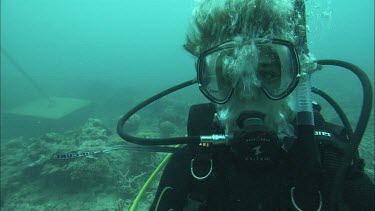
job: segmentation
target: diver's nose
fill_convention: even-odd
[[[254,71],[252,71],[246,70],[248,71],[243,71],[240,78],[236,88],[236,90],[241,98],[254,99],[255,99],[259,96],[260,92],[259,83],[254,73]]]

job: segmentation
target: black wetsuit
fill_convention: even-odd
[[[267,210],[297,210],[292,202],[291,191],[293,187],[298,186],[301,177],[297,177],[299,170],[288,155],[282,156],[276,161],[263,166],[250,166],[247,162],[237,159],[227,147],[219,147],[209,153],[202,153],[202,147],[187,146],[174,154],[165,169],[161,178],[155,199],[150,210]],[[318,192],[308,196],[313,207],[302,203],[295,203],[303,210],[316,210],[322,200],[323,209],[327,211],[330,190],[327,186],[331,184],[329,180],[332,174],[325,165],[334,165],[329,162],[331,156],[337,154],[326,151],[334,151],[324,142],[341,141],[346,142],[346,135],[342,128],[325,122],[320,115],[315,117],[316,129],[330,133],[331,137],[317,135],[315,140],[320,142],[320,148],[322,167],[319,184],[322,195],[321,201]],[[336,206],[335,210],[374,210],[374,185],[367,175],[363,172],[363,165],[359,167],[352,165],[347,173],[340,205]],[[214,112],[212,105],[201,105],[193,107],[190,111],[188,131],[189,135],[218,133],[218,128],[212,125],[212,116]],[[194,157],[197,161],[193,164],[195,174],[201,176],[206,175],[210,169],[209,159],[204,160],[205,155],[212,159],[213,169],[210,175],[204,181],[193,178],[191,171],[191,161]]]

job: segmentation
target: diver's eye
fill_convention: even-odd
[[[280,76],[278,76],[280,75],[274,72],[262,71],[259,74],[260,78],[264,80],[269,81],[278,80]]]
[[[281,79],[280,78],[280,72],[279,68],[273,66],[265,65],[261,65],[259,71],[258,70],[258,75],[262,81],[263,80],[269,82],[270,82]]]

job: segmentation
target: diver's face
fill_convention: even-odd
[[[257,71],[258,78],[262,79],[260,80],[262,81],[266,81],[268,86],[272,89],[277,89],[277,87],[280,87],[281,69],[280,63],[277,60],[274,55],[270,54],[265,54],[259,58],[259,61]]]
[[[239,115],[245,111],[253,111],[265,114],[265,119],[269,127],[278,130],[275,126],[280,120],[280,113],[285,104],[285,100],[272,100],[266,95],[263,89],[266,87],[269,89],[276,89],[280,86],[281,70],[280,59],[276,53],[270,48],[264,46],[260,48],[253,45],[247,45],[236,48],[224,55],[220,56],[221,61],[217,61],[220,65],[216,64],[217,78],[217,83],[220,89],[226,89],[233,88],[233,93],[229,101],[224,104],[218,106],[218,111],[219,117],[224,125],[229,130],[237,129],[236,121]]]
[[[277,53],[269,46],[255,46],[255,44],[240,46],[223,52],[219,55],[216,61],[216,73],[218,88],[222,90],[234,89],[234,94],[242,100],[249,101],[255,103],[262,98],[267,96],[263,93],[262,95],[262,89],[266,88],[269,89],[276,89],[280,86],[281,70],[280,59]]]
[[[228,129],[235,128],[236,119],[242,111],[251,111],[260,112],[265,114],[265,120],[276,129],[285,118],[288,108],[286,98],[293,90],[296,86],[298,81],[299,65],[297,54],[293,44],[284,40],[255,38],[246,41],[238,40],[229,41],[201,53],[198,58],[197,64],[197,68],[199,88],[206,97],[217,104],[219,121]]]

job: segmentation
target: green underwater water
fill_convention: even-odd
[[[128,210],[137,193],[166,153],[151,153],[127,151],[117,151],[69,160],[53,160],[55,153],[95,151],[110,146],[126,144],[117,135],[115,129],[119,117],[142,100],[168,87],[195,77],[194,59],[182,49],[187,25],[190,19],[193,2],[189,0],[179,1],[151,1],[93,0],[89,1],[3,0],[1,4],[1,45],[8,50],[33,79],[37,83],[52,96],[72,97],[93,102],[90,106],[58,121],[48,121],[43,119],[20,116],[9,116],[2,112],[41,97],[29,81],[22,77],[12,64],[2,56],[1,61],[1,196],[0,207],[4,210]],[[315,7],[324,9],[329,20],[316,23],[309,22],[311,51],[318,59],[340,59],[352,62],[364,69],[374,86],[374,47],[373,0],[360,1],[348,0],[320,1],[324,5],[331,3],[330,7]],[[130,122],[134,134],[141,137],[166,137],[186,134],[186,122],[190,105],[207,101],[199,94],[199,88],[195,87],[154,104]],[[356,125],[361,101],[360,84],[344,72],[323,72],[312,81],[314,85],[325,90],[336,99],[347,114],[352,126]],[[366,162],[365,171],[374,182],[374,113],[372,113],[359,150]],[[138,210],[148,210],[157,186],[158,177],[151,185],[138,206]],[[327,120],[340,124],[340,120],[331,108],[323,100],[319,100],[323,108],[322,112]],[[312,18],[318,18],[314,12],[308,12]]]

